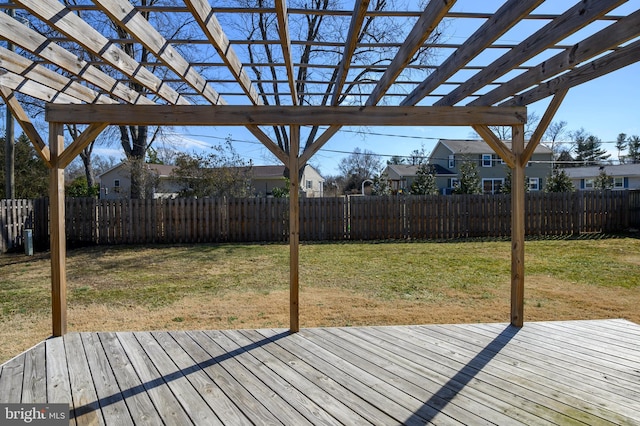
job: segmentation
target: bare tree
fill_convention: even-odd
[[[540,120],[540,116],[536,112],[532,111],[527,114],[527,122],[525,125],[525,137],[530,137],[535,130],[537,125]],[[500,140],[506,141],[511,140],[512,136],[512,126],[488,126],[496,135]]]
[[[315,8],[319,13],[289,15],[289,19],[298,21],[290,28],[299,28],[299,32],[290,36],[302,42],[292,45],[293,62],[299,63],[296,79],[297,103],[309,105],[339,105],[344,104],[363,105],[369,92],[365,87],[378,81],[386,66],[393,58],[397,50],[385,42],[393,43],[393,39],[398,33],[407,32],[406,21],[368,14],[358,36],[358,43],[365,47],[358,47],[351,60],[352,66],[348,80],[337,99],[332,100],[339,71],[339,65],[344,53],[342,45],[348,33],[349,21],[334,14],[321,12],[340,8],[341,3],[337,0],[291,0],[289,8]],[[277,82],[281,72],[274,64],[281,60],[280,48],[269,43],[256,42],[248,44],[248,53],[251,64],[250,68],[265,104],[280,105],[286,101],[285,94]],[[264,40],[277,39],[277,18],[271,13],[258,13],[243,17],[244,21],[228,23],[251,40]],[[289,139],[286,127],[272,127],[273,138],[280,148],[289,153]],[[424,47],[412,59],[411,63],[428,64],[432,52]],[[306,130],[302,146],[306,148],[314,141],[320,129],[317,125]],[[255,8],[268,7],[271,3],[261,0],[239,0],[242,6]],[[389,0],[373,0],[369,8],[372,12],[385,10],[389,5]],[[429,41],[435,43],[441,36],[441,32],[436,31]],[[317,83],[313,81],[330,83]]]

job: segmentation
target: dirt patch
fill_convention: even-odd
[[[70,306],[68,311],[69,331],[109,331],[262,328],[287,328],[289,323],[288,291],[265,292],[241,292],[218,295],[186,297],[168,306],[157,308],[148,308],[137,306],[92,304],[84,306]],[[443,323],[508,322],[510,314],[510,290],[507,285],[471,297],[468,292],[451,290],[445,297],[429,300],[385,300],[340,289],[307,288],[301,291],[300,302],[301,327],[426,324]],[[531,276],[527,278],[525,321],[618,318],[624,318],[640,324],[640,289],[608,288],[571,284],[546,276]],[[51,322],[48,316],[15,315],[1,324],[5,341],[0,348],[0,363],[48,337]]]

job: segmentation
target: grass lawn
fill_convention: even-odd
[[[215,245],[91,247],[68,252],[68,318],[70,331],[255,328],[288,327],[288,245],[230,245]],[[302,244],[300,253],[301,327],[397,324],[484,322],[509,322],[510,243],[506,241],[460,242]],[[527,241],[526,249],[525,321],[570,319],[625,318],[640,324],[640,239],[628,238],[568,239]],[[47,253],[29,257],[18,254],[0,255],[0,363],[48,336],[50,332],[50,263]]]

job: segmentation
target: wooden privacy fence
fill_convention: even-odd
[[[288,240],[288,199],[266,198],[220,199],[102,200],[74,198],[66,201],[66,236],[71,244],[135,244],[158,243],[246,242],[283,242]],[[442,196],[305,198],[300,201],[300,226],[301,240],[312,241],[426,239],[450,239],[476,237],[509,237],[511,230],[511,200],[509,195],[454,195]],[[640,191],[590,191],[560,194],[530,193],[526,195],[525,233],[530,236],[566,235],[605,232],[619,232],[640,225]],[[48,208],[46,199],[34,200],[5,200],[1,201],[2,251],[18,248],[22,245],[23,229],[32,227],[36,247],[46,246],[48,235]]]

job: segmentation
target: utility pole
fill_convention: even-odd
[[[5,146],[5,198],[10,199],[15,198],[15,155],[14,132],[14,120],[8,105],[6,105],[6,123]],[[7,45],[8,50],[13,51],[15,46],[8,40]],[[10,15],[8,16],[15,17],[15,11],[11,8],[6,11]]]

